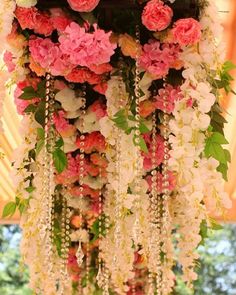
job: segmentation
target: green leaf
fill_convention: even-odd
[[[62,150],[57,148],[57,149],[54,150],[53,155],[53,159],[54,165],[58,173],[62,173],[65,169],[67,166],[67,159],[66,155]]]
[[[43,128],[45,124],[45,102],[41,102],[38,106],[35,112],[35,119]]]
[[[24,113],[34,113],[36,111],[37,107],[36,105],[32,104],[28,105],[24,110]]]
[[[38,141],[36,145],[36,155],[37,157],[40,153],[45,143],[46,142],[42,139]]]
[[[217,171],[221,173],[223,177],[224,180],[227,181],[228,181],[228,174],[227,176],[228,168],[228,164],[224,164],[222,163],[217,167]]]
[[[15,212],[17,207],[15,202],[9,202],[9,203],[5,205],[4,210],[3,208],[2,218],[9,217],[7,216],[12,217],[10,216],[14,215]]]
[[[222,230],[223,228],[223,226],[221,224],[217,223],[213,220],[211,220],[211,229],[214,230]]]
[[[228,142],[222,134],[217,132],[214,132],[209,139],[212,140],[210,141],[216,143],[221,144],[228,144]]]
[[[37,135],[38,139],[40,139],[44,140],[45,138],[45,132],[43,128],[37,128]]]
[[[227,162],[231,163],[231,155],[229,151],[225,149],[224,150],[224,151]]]
[[[46,95],[45,81],[44,80],[42,81],[38,84],[37,93],[37,97],[42,98],[44,98]]]
[[[37,94],[32,86],[28,86],[30,87],[26,87],[23,89],[23,93],[19,96],[20,99],[25,100],[30,100],[38,96],[37,95]]]
[[[148,153],[148,149],[145,141],[142,136],[136,137],[138,136],[134,135],[133,140],[133,141],[135,145],[135,146],[139,146],[142,152],[143,151],[144,153]],[[139,143],[136,143],[136,138],[139,138]]]
[[[31,186],[29,186],[29,187],[25,189],[28,193],[32,193],[35,189],[35,187]]]
[[[230,61],[226,61],[223,65],[223,71],[226,71],[227,72],[236,68],[236,65],[234,64]]]
[[[204,220],[201,222],[200,229],[200,235],[202,239],[200,243],[200,245],[204,245],[205,241],[205,240],[208,236],[208,228],[206,220]]]
[[[226,164],[227,162],[225,155],[224,150],[220,144],[212,142],[208,142],[205,147],[205,153],[207,157],[212,157],[219,161],[221,163]]]
[[[148,133],[150,131],[146,125],[142,122],[140,124],[140,128],[139,128],[141,133],[144,134],[144,133]]]
[[[64,144],[63,138],[61,136],[56,142],[55,146],[57,147],[55,148],[61,148]]]

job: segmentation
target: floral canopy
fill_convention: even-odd
[[[23,235],[21,246],[22,257],[30,271],[30,287],[38,294],[138,294],[161,295],[170,294],[176,282],[174,269],[177,264],[181,266],[183,280],[190,288],[197,277],[195,272],[198,256],[196,249],[204,239],[209,228],[217,229],[218,225],[208,215],[210,209],[220,214],[232,204],[223,187],[230,158],[223,130],[225,121],[220,104],[222,90],[231,91],[230,83],[232,78],[228,72],[235,67],[230,61],[224,62],[224,49],[220,37],[222,31],[213,0],[154,0],[146,1],[70,0],[66,1],[4,0],[0,8],[0,47],[7,71],[1,73],[1,98],[5,94],[4,86],[14,90],[14,100],[19,114],[23,115],[21,126],[22,144],[15,153],[12,177],[17,190],[15,201],[7,204],[3,212],[4,217],[14,214],[16,209],[20,210]]]

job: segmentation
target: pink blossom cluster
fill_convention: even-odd
[[[180,49],[179,45],[168,43],[162,44],[159,41],[151,40],[149,42],[143,46],[143,50],[141,55],[139,59],[140,66],[145,70],[152,74],[155,79],[159,79],[165,77],[168,73],[170,68],[175,68],[178,64],[179,57],[180,53]]]
[[[159,89],[158,93],[159,94],[154,97],[155,100],[154,103],[155,108],[160,110],[165,111],[170,114],[171,113],[173,112],[175,106],[175,102],[182,99],[183,97],[183,95],[179,86],[177,87],[173,87],[172,85],[168,84],[167,84],[165,88],[163,88]],[[164,100],[167,104],[168,105],[164,107]]]
[[[78,65],[87,67],[93,69],[93,67],[98,65],[105,64],[109,62],[111,57],[114,53],[116,45],[110,41],[111,32],[107,33],[104,30],[98,29],[96,25],[94,27],[94,32],[90,33],[86,32],[85,28],[81,27],[76,23],[72,22],[66,29],[63,35],[59,36],[60,48],[63,54],[67,55],[70,63],[76,66]]]
[[[169,6],[165,5],[163,1],[159,0],[151,0],[150,2],[149,0],[145,7],[142,14],[142,22],[143,24],[148,30],[153,31],[161,31],[167,28],[170,24],[173,16],[173,12],[172,10]]]
[[[31,56],[36,63],[37,63],[43,68],[50,72],[54,75],[65,75],[69,73],[72,69],[74,66],[69,63],[68,61],[68,57],[61,52],[60,48],[58,43],[54,43],[48,38],[42,39],[44,38],[36,37],[38,38],[31,39],[29,42],[29,48],[31,55]]]
[[[26,8],[21,7],[17,7],[15,14],[20,25],[23,30],[26,29],[31,29],[37,34],[48,36],[52,34],[53,30],[57,30],[60,32],[64,30],[65,30],[66,26],[70,24],[71,21],[62,10],[63,9],[53,9],[51,15],[45,12],[39,11],[36,7]]]
[[[147,133],[143,135],[145,141],[148,148],[148,153],[142,153],[143,159],[143,168],[146,170],[144,171],[148,171],[152,169],[152,160],[153,156],[152,145],[152,141],[151,134],[149,133]],[[156,136],[156,149],[155,154],[156,164],[157,166],[161,164],[163,162],[164,156],[164,139],[158,133]]]
[[[95,9],[95,8],[98,4],[100,0],[67,0],[71,8],[76,11],[81,12],[89,12]]]

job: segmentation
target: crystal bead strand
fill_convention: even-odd
[[[169,118],[167,109],[168,105],[168,103],[166,93],[164,93],[163,102],[164,107],[163,124],[164,147],[164,151],[163,172],[163,192],[162,201],[163,199],[162,208],[162,251],[164,252],[165,256],[167,252],[166,245],[168,237],[168,225],[169,219],[168,200],[170,195],[169,184],[168,168],[169,150]],[[165,279],[162,273],[162,293],[160,294],[167,294]],[[164,260],[164,265],[165,263],[165,258]],[[164,83],[164,87],[166,86]]]
[[[79,164],[79,180],[80,188],[79,186],[80,194],[80,198],[83,198],[83,193],[84,187],[83,189],[84,182],[83,182],[85,167],[84,168],[85,160],[85,152],[84,147],[85,143],[84,126],[84,119],[83,117],[86,113],[86,109],[85,111],[86,105],[86,97],[85,99],[86,94],[85,87],[81,90],[83,91],[82,96],[81,116],[81,125],[80,144]],[[84,254],[82,247],[82,243],[80,240],[79,243],[78,248],[76,254],[77,261],[79,268],[83,264]],[[86,278],[87,276],[87,259],[86,261]],[[80,209],[80,215],[82,221],[82,213]],[[81,281],[78,283],[81,284]]]
[[[46,241],[45,243],[49,277],[53,278],[53,267],[54,263],[53,258],[53,238],[54,240],[53,234],[54,218],[52,210],[54,206],[53,201],[53,197],[54,191],[52,190],[54,173],[53,168],[53,161],[52,154],[54,143],[54,134],[52,126],[53,124],[53,106],[54,102],[53,83],[53,79],[49,72],[46,76],[46,88],[45,111],[45,125],[44,129],[45,133],[44,158],[44,179],[43,183],[44,187],[44,203],[46,206],[45,215]]]
[[[104,266],[104,288],[103,295],[109,295],[109,278],[110,276],[108,266],[107,268],[105,263]],[[109,218],[108,216],[104,214],[104,227],[105,225],[104,235],[107,236],[108,234],[110,225]]]
[[[138,197],[136,202],[135,211],[135,220],[133,229],[134,239],[135,244],[137,245],[139,238],[140,226],[140,222],[139,218],[140,218],[140,192],[141,188],[140,185],[141,176],[139,163],[140,155],[140,151],[138,148],[136,154],[136,159],[134,168],[135,172],[135,187],[136,193]],[[135,136],[135,142],[136,146],[140,146],[140,137],[141,133],[140,132],[140,74],[138,56],[138,51],[136,56],[135,77],[134,89],[135,95]],[[136,43],[138,47],[140,44],[140,32],[139,25],[136,25]]]
[[[103,289],[104,288],[105,276],[104,278],[103,267],[103,262],[101,256],[101,247],[100,247],[102,236],[102,188],[99,192],[99,215],[98,220],[99,224],[98,229],[99,238],[98,251],[98,271],[96,279],[97,281],[98,286]],[[101,179],[102,175],[102,171],[100,166],[99,168],[99,176]]]

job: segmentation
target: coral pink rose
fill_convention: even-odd
[[[143,24],[148,30],[153,31],[161,31],[167,28],[169,25],[173,16],[173,12],[171,8],[163,3],[162,1],[158,0],[151,0],[146,5],[142,14],[142,22]]]
[[[65,76],[65,79],[70,82],[77,83],[83,83],[87,82],[92,85],[97,84],[99,84],[101,81],[101,76],[94,73],[88,69],[86,68],[74,68],[69,74]]]
[[[105,64],[95,65],[91,65],[90,64],[89,69],[95,73],[100,75],[106,73],[111,72],[113,68],[109,63],[103,63]]]
[[[105,116],[107,115],[106,106],[105,104],[101,103],[101,101],[97,100],[89,107],[90,110],[95,113],[97,120],[99,120]]]
[[[85,144],[81,145],[81,141],[79,137],[76,142],[76,143],[79,148],[83,148],[85,152],[85,153],[89,154],[93,152],[94,151],[102,152],[106,149],[105,148],[106,145],[104,136],[100,133],[100,132],[96,131],[89,134],[85,135],[85,140],[82,142]]]
[[[103,95],[105,95],[106,92],[108,88],[107,82],[105,81],[106,82],[102,82],[94,86],[93,89],[97,92]]]
[[[200,23],[196,20],[192,18],[187,18],[185,19],[181,19],[175,22],[174,27],[172,30],[173,37],[175,42],[179,43],[182,46],[184,46],[196,44],[200,40],[201,36],[201,27]]]
[[[145,100],[145,101],[140,102],[140,116],[145,118],[149,116],[155,109],[155,106],[153,102],[149,100]]]
[[[100,0],[67,0],[72,9],[76,11],[83,12],[89,12],[95,9],[95,8],[98,4]]]

